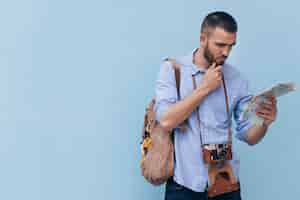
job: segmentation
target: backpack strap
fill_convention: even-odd
[[[180,67],[178,63],[177,63],[175,59],[169,58],[167,58],[166,61],[169,61],[172,65],[173,68],[175,72],[175,76],[176,84],[177,92],[178,100],[182,99],[181,98],[180,91]]]
[[[155,113],[153,112],[155,103],[156,101],[155,96],[148,105],[146,109],[146,113],[144,116],[144,126],[142,132],[142,138],[144,139],[149,136],[150,131],[151,132],[155,125],[155,123],[153,123],[155,120]],[[171,58],[168,58],[163,61],[167,61],[171,63],[173,68],[175,72],[175,78],[176,82],[177,94],[178,99],[180,99],[180,67],[176,60]]]
[[[181,100],[180,87],[180,79],[181,81],[180,74],[180,66],[175,59],[171,58],[167,58],[166,60],[165,58],[165,61],[169,61],[172,65],[173,68],[175,72],[175,77],[177,93],[178,100]],[[188,123],[187,120],[189,119],[185,119],[185,120],[181,125],[180,123],[180,128],[181,132],[186,132]]]

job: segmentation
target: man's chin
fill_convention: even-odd
[[[223,65],[225,62],[225,60],[218,60],[220,61],[216,60],[216,64],[219,65]]]

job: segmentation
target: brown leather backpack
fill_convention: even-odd
[[[154,97],[147,107],[146,112],[144,118],[144,125],[142,131],[142,140],[141,145],[142,157],[140,165],[142,174],[148,182],[154,185],[160,185],[166,182],[169,177],[173,176],[174,170],[174,155],[173,134],[173,130],[168,132],[164,130],[162,126],[156,121],[154,109],[155,101]],[[168,59],[165,61],[171,62],[175,72],[175,76],[177,89],[177,95],[180,100],[180,94],[179,90],[180,82],[180,73],[179,66],[174,59]]]

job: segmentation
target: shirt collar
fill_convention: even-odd
[[[204,69],[202,69],[196,66],[193,62],[194,53],[196,52],[198,48],[195,48],[188,56],[188,62],[190,63],[187,63],[191,66],[192,70],[192,74],[193,76],[199,73],[203,73],[202,74],[206,72],[206,70]]]

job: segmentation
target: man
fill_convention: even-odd
[[[165,200],[196,200],[208,199],[206,189],[208,181],[208,172],[203,160],[200,139],[200,134],[202,134],[203,144],[217,144],[226,143],[228,139],[228,129],[230,121],[227,117],[224,93],[222,86],[222,74],[224,77],[228,93],[230,114],[232,115],[236,123],[236,137],[250,145],[255,145],[264,137],[270,124],[275,120],[277,111],[276,106],[276,98],[270,97],[269,102],[262,103],[256,114],[264,119],[263,126],[253,125],[251,121],[242,118],[241,114],[252,97],[248,91],[248,83],[241,76],[237,69],[225,62],[236,42],[237,32],[237,24],[234,18],[230,15],[224,12],[213,12],[206,16],[201,26],[200,43],[200,47],[194,50],[186,56],[175,58],[180,67],[181,80],[180,87],[181,100],[177,99],[177,94],[174,70],[170,62],[163,62],[161,66],[156,86],[156,100],[155,111],[157,119],[166,130],[174,130],[175,161],[174,176],[168,180],[166,185]],[[214,197],[210,199],[235,200],[241,199],[239,190]],[[234,151],[233,158],[230,162],[235,176],[238,178],[239,161]],[[187,130],[184,132],[178,127],[187,120]],[[192,77],[195,77],[197,86],[194,91]],[[198,113],[200,117],[200,125],[197,119]]]

